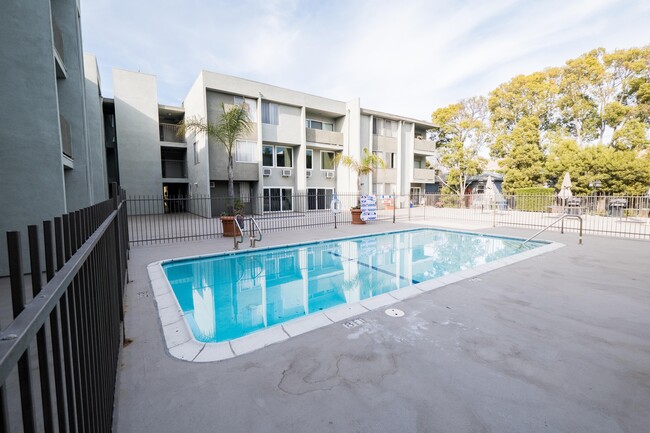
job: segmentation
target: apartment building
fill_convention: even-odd
[[[3,189],[0,195],[0,233],[11,230],[23,230],[27,224],[39,224],[44,220],[107,199],[107,190],[101,112],[100,81],[95,58],[89,55],[84,57],[82,50],[79,0],[24,0],[3,3],[3,10],[0,16],[0,33],[3,47],[0,59],[0,96],[5,109],[0,119],[0,179]],[[3,247],[0,251],[0,276],[8,273],[6,252]],[[22,237],[26,251],[26,232]]]
[[[237,142],[234,156],[235,194],[243,203],[247,212],[306,211],[328,208],[333,192],[356,193],[356,174],[333,163],[338,152],[358,157],[364,148],[383,156],[386,166],[362,180],[363,193],[411,195],[415,201],[435,182],[434,171],[426,168],[426,158],[435,155],[435,144],[427,138],[427,133],[434,125],[428,122],[362,108],[359,99],[339,101],[249,80],[202,70],[184,100],[182,108],[162,105],[157,102],[156,76],[114,69],[114,100],[105,102],[106,144],[116,142],[116,159],[108,155],[109,179],[119,178],[120,183],[131,195],[140,196],[166,195],[227,197],[227,153],[222,145],[203,134],[178,136],[178,124],[185,119],[217,120],[224,109],[236,104],[245,104],[252,123],[251,131]],[[226,203],[214,200],[210,209],[187,209],[209,217],[221,214]],[[291,198],[298,194],[306,194],[310,199],[296,202]],[[265,197],[258,209],[250,197]]]

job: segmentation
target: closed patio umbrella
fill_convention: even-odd
[[[558,197],[562,199],[563,203],[564,204],[566,200],[567,199],[572,197],[573,195],[571,189],[572,185],[571,180],[569,173],[570,172],[566,172],[563,181],[561,185],[561,188],[558,194]]]
[[[486,203],[490,205],[491,205],[495,204],[497,197],[497,193],[495,185],[491,176],[488,176],[485,187],[484,192],[484,198]]]

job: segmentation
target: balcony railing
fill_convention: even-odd
[[[53,18],[52,23],[53,38],[54,46],[61,60],[64,61],[64,47],[62,34],[60,29],[57,23]]]
[[[178,132],[180,128],[180,125],[175,124],[159,123],[159,131],[160,141],[178,143],[185,143],[185,136],[178,136]]]
[[[71,132],[70,126],[67,120],[61,115],[60,116],[61,142],[62,148],[62,152],[67,156],[72,159],[73,157],[72,153]]]
[[[435,148],[435,144],[436,143],[431,140],[422,139],[418,138],[415,138],[414,145],[414,151],[434,152],[436,147]]]
[[[343,134],[339,132],[330,131],[308,128],[306,128],[306,141],[311,142],[333,145],[338,146],[343,146]]]
[[[187,178],[186,160],[181,160],[161,159],[162,171],[162,178],[175,178],[177,179],[182,178]]]
[[[414,168],[413,176],[413,180],[416,181],[435,182],[435,170],[431,169],[428,169]]]

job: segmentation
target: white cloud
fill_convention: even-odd
[[[497,85],[516,75],[563,64],[567,60],[600,45],[610,49],[646,45],[650,40],[645,30],[650,14],[650,3],[619,0],[544,1],[540,2],[509,0],[430,1],[416,0],[398,2],[383,0],[334,1],[326,2],[290,0],[218,2],[191,0],[184,2],[158,1],[96,0],[82,3],[82,21],[85,49],[98,57],[105,93],[111,94],[111,67],[150,72],[158,77],[160,103],[179,104],[202,68],[346,101],[359,96],[364,107],[426,119],[436,108],[476,94],[485,94]]]

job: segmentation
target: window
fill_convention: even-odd
[[[240,140],[236,140],[235,157],[235,161],[237,162],[258,163],[257,150],[257,143],[254,141]]]
[[[198,146],[198,142],[194,142],[193,145],[194,162],[194,166],[195,165],[199,164],[199,157]]]
[[[277,125],[279,124],[278,113],[278,105],[274,103],[263,101],[262,104],[262,122],[266,124]]]
[[[293,149],[288,147],[280,146],[276,146],[275,148],[276,162],[276,166],[278,167],[293,168],[292,161],[293,159],[292,154]]]
[[[264,145],[263,148],[263,166],[266,167],[273,167],[273,146],[268,145]]]
[[[308,202],[308,210],[321,210],[328,209],[333,195],[333,189],[329,188],[308,188],[307,190]]]
[[[275,211],[292,211],[292,188],[264,188],[264,212]]]
[[[397,137],[398,123],[397,121],[379,118],[373,118],[373,134],[378,135],[389,137]]]
[[[257,100],[255,99],[247,98],[239,96],[234,96],[234,105],[240,105],[245,104],[246,108],[247,108],[248,116],[251,122],[257,122]]]
[[[325,151],[321,151],[321,170],[334,170],[334,160],[335,156],[334,152]]]
[[[306,169],[312,169],[313,150],[311,149],[307,149],[306,152]]]
[[[329,131],[333,131],[333,123],[331,123],[307,119],[306,122],[306,127],[312,129],[319,129]]]
[[[390,158],[387,165],[390,167],[388,168],[396,168],[397,166],[397,154],[395,153],[390,153]]]

